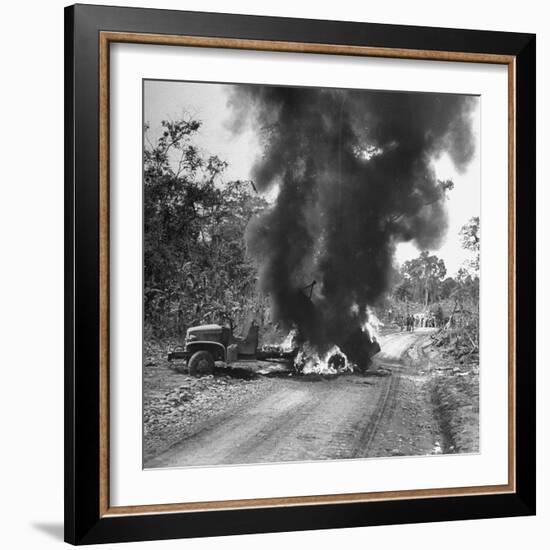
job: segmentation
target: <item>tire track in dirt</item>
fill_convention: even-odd
[[[186,439],[147,463],[146,468],[225,464],[244,464],[270,462],[350,458],[354,457],[359,447],[358,443],[378,400],[383,385],[366,381],[362,377],[348,376],[334,380],[326,381],[298,381],[282,380],[280,389],[250,407],[241,408],[232,415]]]
[[[369,448],[369,456],[405,456],[437,454],[440,447],[441,437],[438,424],[434,415],[430,397],[427,370],[429,361],[424,351],[424,347],[434,330],[422,329],[411,333],[399,333],[391,335],[389,345],[382,344],[385,354],[380,354],[377,360],[390,369],[398,382],[389,394],[385,412],[381,417]]]
[[[176,444],[165,452],[146,463],[146,468],[287,462],[368,457],[380,427],[391,415],[400,377],[399,371],[385,376],[377,376],[373,373],[365,375],[347,375],[334,379],[313,381],[306,378],[282,379],[256,401],[241,407],[216,422],[205,425],[200,431]],[[376,362],[380,366],[388,365],[390,369],[401,364],[406,351],[424,336],[415,333],[397,333],[382,339],[382,352]]]
[[[365,430],[361,439],[361,445],[356,454],[360,456],[368,457],[375,437],[378,433],[381,422],[388,414],[388,405],[395,397],[397,385],[399,384],[400,377],[396,374],[390,374],[386,383],[386,386],[379,400],[376,408]]]

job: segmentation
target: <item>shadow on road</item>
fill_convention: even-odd
[[[243,368],[235,367],[230,368],[224,367],[216,367],[214,371],[214,376],[227,376],[233,378],[248,380],[255,379],[259,377],[257,373],[251,370]]]

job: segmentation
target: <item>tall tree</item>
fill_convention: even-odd
[[[472,257],[468,263],[468,267],[477,274],[479,272],[480,252],[480,222],[479,217],[473,217],[461,228],[460,233],[461,243],[463,248],[471,252]]]
[[[145,127],[144,169],[144,305],[146,326],[157,336],[172,335],[182,332],[190,323],[216,321],[223,315],[234,319],[242,313],[255,287],[255,270],[246,258],[243,240],[244,230],[251,216],[266,207],[265,201],[253,192],[251,182],[241,180],[225,182],[222,176],[228,164],[214,155],[204,156],[192,140],[201,127],[200,121],[188,119],[175,121],[162,121],[160,133],[156,139],[152,139],[149,125]]]
[[[406,261],[403,265],[402,270],[404,277],[410,281],[413,295],[413,299],[422,303],[427,306],[438,298],[439,285],[446,275],[446,268],[443,260],[434,255],[430,255],[429,251],[425,250],[420,253],[418,258]]]

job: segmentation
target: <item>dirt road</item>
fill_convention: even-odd
[[[428,332],[402,333],[391,334],[381,339],[382,350],[377,358],[377,365],[390,369],[386,372],[375,371],[366,375],[350,375],[328,380],[292,377],[269,380],[264,392],[256,393],[253,401],[240,406],[224,417],[204,422],[196,432],[146,463],[146,468],[295,461],[351,458],[404,453],[387,449],[380,443],[386,440],[380,432],[383,426],[393,433],[391,417],[396,408],[396,398],[402,376],[411,368],[408,352],[427,338]],[[424,454],[433,450],[433,441],[429,436],[420,451]]]
[[[399,332],[391,333],[381,338],[381,351],[377,354],[376,359],[379,363],[390,362],[394,362],[398,363],[403,360],[404,356],[410,348],[423,342],[433,331],[425,329],[419,329],[413,332]]]

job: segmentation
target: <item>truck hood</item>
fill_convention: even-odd
[[[221,331],[222,329],[221,325],[215,324],[207,324],[209,325],[204,325],[194,326],[190,328],[186,331],[190,334],[197,332],[206,332]]]

